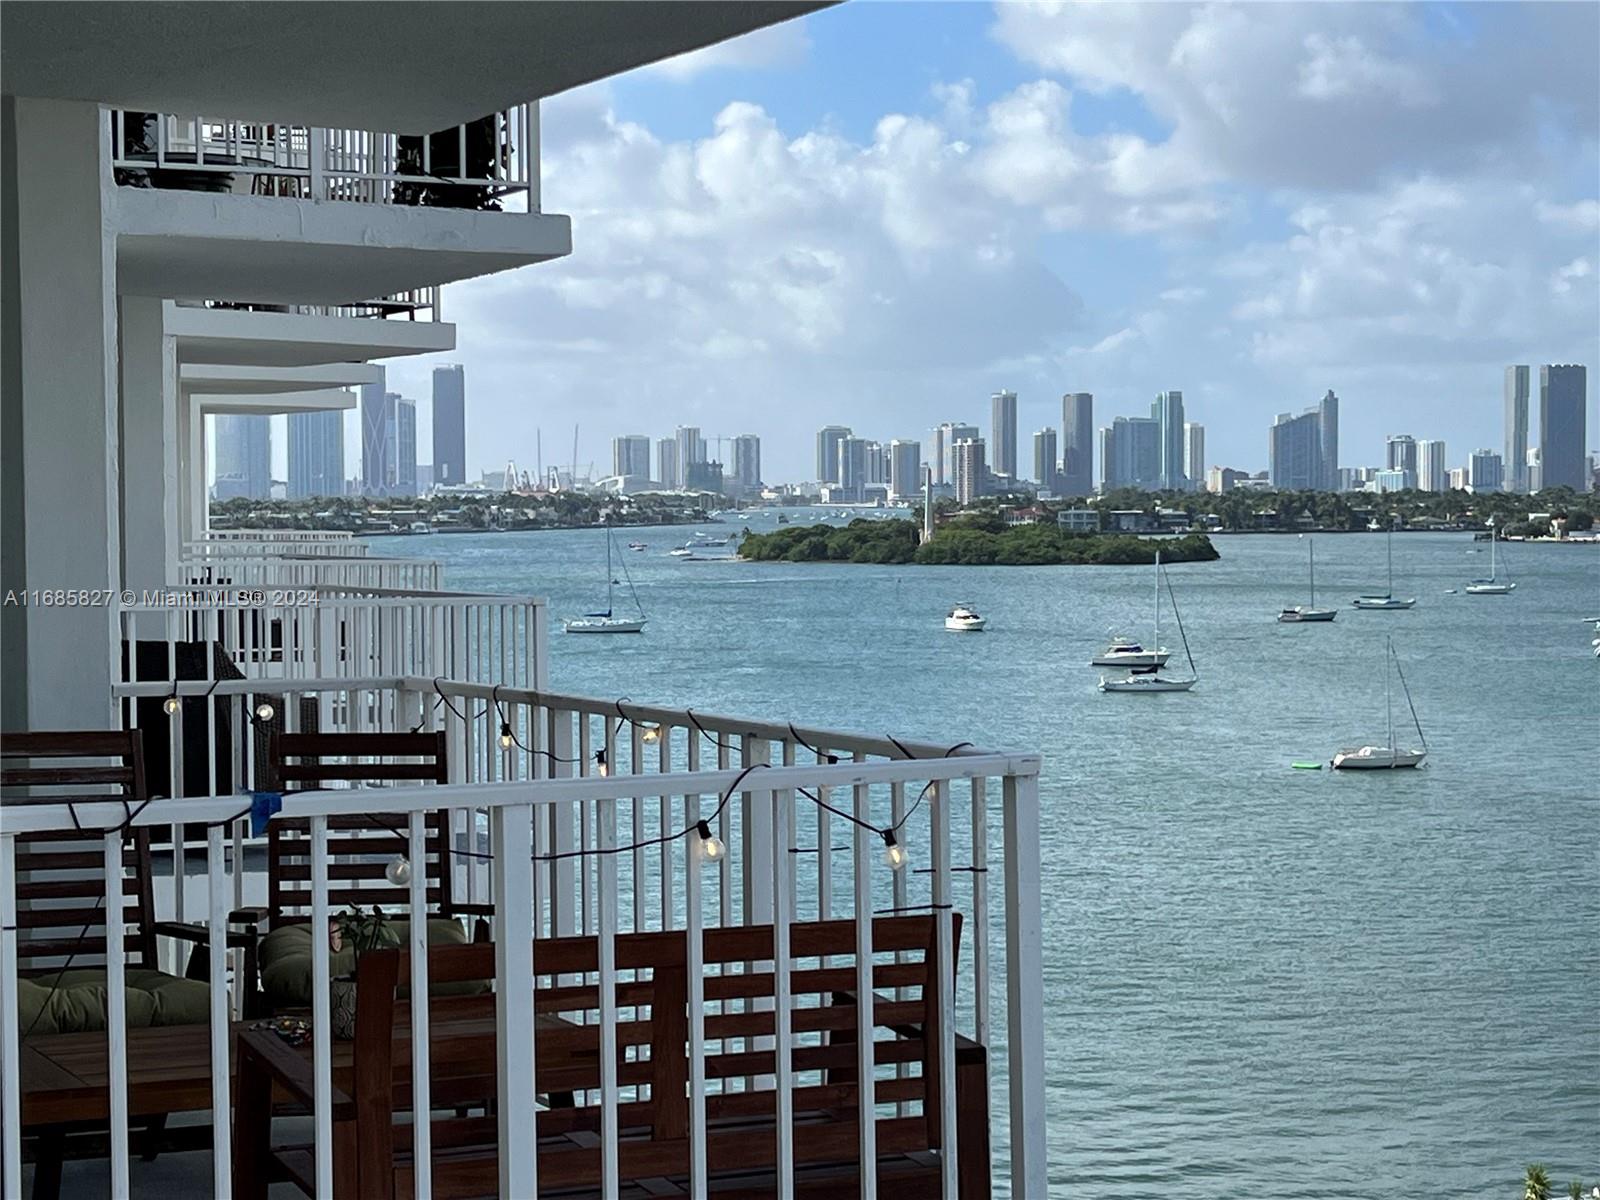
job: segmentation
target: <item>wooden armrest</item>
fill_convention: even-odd
[[[237,924],[258,925],[265,923],[270,915],[270,910],[264,907],[257,906],[240,908],[231,911],[228,918],[229,922]]]
[[[151,930],[157,937],[166,937],[202,945],[210,945],[210,931],[208,926],[196,923],[166,922],[152,923]],[[256,945],[257,938],[253,932],[228,931],[225,942],[229,948],[250,949]]]
[[[308,1107],[314,1105],[315,1087],[312,1064],[309,1059],[298,1054],[270,1029],[252,1029],[241,1032],[238,1037],[241,1069],[249,1059],[258,1063],[279,1087],[298,1102]],[[354,1120],[356,1110],[353,1100],[330,1080],[333,1120]]]
[[[493,916],[495,912],[493,904],[470,902],[457,902],[452,905],[453,911],[458,914],[476,916]]]

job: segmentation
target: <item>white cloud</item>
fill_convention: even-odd
[[[710,71],[722,69],[747,69],[791,68],[805,64],[813,47],[803,19],[793,19],[644,67],[641,72],[678,81],[687,81]]]

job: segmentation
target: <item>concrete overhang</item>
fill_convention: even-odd
[[[287,367],[335,363],[358,363],[395,357],[451,351],[455,348],[455,325],[446,322],[330,316],[217,309],[168,303],[164,307],[164,331],[176,338],[178,361],[183,364],[216,364]]]
[[[440,208],[116,187],[118,291],[125,294],[283,304],[353,304],[379,296],[481,276],[565,256],[571,252],[570,219],[563,215],[481,212]]]
[[[303,367],[270,367],[206,364],[185,364],[180,366],[179,388],[186,393],[214,396],[266,395],[358,387],[384,380],[382,369],[370,364],[336,363]]]
[[[343,390],[321,390],[316,391],[271,393],[254,395],[195,394],[189,397],[196,415],[242,414],[247,415],[271,415],[318,411],[341,411],[356,408],[357,400],[355,393]]]
[[[833,0],[553,0],[536,4],[481,0],[390,2],[216,2],[8,0],[0,9],[0,80],[7,95],[102,102],[112,107],[408,133],[433,131],[687,52],[828,6]]]

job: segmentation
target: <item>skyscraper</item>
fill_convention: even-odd
[[[1540,417],[1539,442],[1543,488],[1568,487],[1580,492],[1585,490],[1588,482],[1585,469],[1586,439],[1586,368],[1581,365],[1545,365],[1540,368]]]
[[[1527,464],[1530,385],[1530,368],[1524,364],[1505,367],[1504,391],[1505,413],[1505,447],[1503,457],[1507,472],[1507,490],[1520,493],[1529,491]]]
[[[950,425],[946,423],[934,428],[930,433],[925,456],[932,470],[934,485],[943,485],[947,482],[945,465],[947,460],[947,445],[946,438]]]
[[[678,426],[676,431],[678,475],[675,483],[681,486],[687,486],[689,467],[706,461],[705,444],[698,427]]]
[[[613,438],[612,447],[613,452],[612,475],[624,477],[631,476],[650,479],[650,465],[651,443],[647,435],[623,435]]]
[[[1339,399],[1333,390],[1329,389],[1320,403],[1318,409],[1320,421],[1319,435],[1322,454],[1322,468],[1320,480],[1316,486],[1321,490],[1339,490]]]
[[[392,460],[396,466],[392,494],[414,497],[417,493],[417,432],[416,401],[392,393],[394,420],[393,424],[394,444]]]
[[[1179,490],[1188,486],[1184,470],[1184,409],[1181,391],[1161,392],[1152,405],[1151,416],[1159,425],[1159,463],[1157,486],[1167,490]]]
[[[255,414],[220,414],[214,417],[215,469],[214,495],[219,500],[237,498],[268,499],[271,493],[271,457],[270,416]]]
[[[992,420],[992,438],[989,449],[992,456],[991,470],[1017,478],[1017,393],[1006,390],[994,392],[991,398]]]
[[[1439,440],[1424,440],[1418,444],[1418,463],[1415,486],[1421,490],[1431,492],[1439,492],[1445,490],[1448,478],[1448,470],[1445,459],[1446,449],[1445,441]]]
[[[761,450],[760,438],[753,434],[744,434],[733,438],[733,480],[743,492],[758,492],[762,485]]]
[[[1048,427],[1033,433],[1033,476],[1041,491],[1053,495],[1057,493],[1058,485],[1057,435],[1054,428]]]
[[[966,438],[955,443],[953,447],[953,481],[957,502],[967,504],[985,494],[988,471],[985,442],[980,438]]]
[[[1414,479],[1418,466],[1417,443],[1410,434],[1390,435],[1387,439],[1387,467],[1391,470],[1410,471]]]
[[[943,475],[945,482],[953,486],[955,482],[955,445],[961,441],[974,441],[981,440],[981,432],[976,426],[960,423],[948,423],[942,427],[945,431],[944,440],[944,466]]]
[[[679,488],[678,442],[671,438],[663,438],[656,441],[656,455],[657,469],[654,481],[666,490]]]
[[[1102,491],[1125,487],[1152,490],[1162,487],[1162,423],[1154,418],[1140,418],[1116,417],[1111,426],[1102,429],[1101,445],[1102,463]]]
[[[394,418],[391,393],[387,392],[382,366],[378,381],[361,385],[359,406],[362,447],[362,493],[371,496],[385,495],[393,474],[393,461],[388,456],[391,442],[390,431]]]
[[[889,442],[889,488],[891,497],[895,499],[908,499],[919,495],[922,487],[921,470],[921,445],[917,440],[896,439]]]
[[[1191,489],[1198,490],[1206,478],[1205,449],[1205,433],[1203,424],[1195,422],[1184,422],[1184,473]]]
[[[1488,449],[1481,449],[1473,452],[1469,459],[1467,471],[1467,483],[1469,490],[1475,493],[1499,491],[1503,489],[1503,462],[1500,454]]]
[[[464,367],[459,364],[444,364],[434,368],[432,376],[432,454],[433,482],[437,485],[459,485],[465,482],[465,412]]]
[[[887,447],[877,440],[867,440],[865,451],[865,460],[862,481],[864,485],[886,485],[888,481]]]
[[[1269,481],[1275,489],[1312,490],[1320,487],[1325,460],[1321,440],[1321,412],[1315,407],[1297,416],[1287,413],[1279,414],[1269,434]]]
[[[337,410],[290,413],[287,419],[287,498],[292,499],[341,496],[344,492],[344,412]]]
[[[1071,496],[1089,496],[1093,491],[1094,426],[1093,421],[1093,398],[1091,393],[1067,393],[1062,397],[1061,476],[1058,486],[1060,494]]]
[[[839,483],[838,448],[841,441],[853,435],[849,427],[834,425],[823,426],[817,435],[817,483]]]
[[[847,435],[837,442],[836,482],[848,500],[863,500],[865,485],[867,481],[868,440]]]

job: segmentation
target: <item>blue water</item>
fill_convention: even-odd
[[[1088,659],[1112,630],[1148,635],[1150,568],[941,568],[679,562],[664,554],[686,530],[628,531],[651,548],[627,558],[650,622],[641,638],[554,637],[550,674],[557,689],[907,736],[1041,750],[1049,1150],[1052,1196],[1345,1197],[1518,1195],[1525,1165],[1543,1161],[1556,1181],[1600,1181],[1600,675],[1581,617],[1600,614],[1600,551],[1557,545],[1511,545],[1503,565],[1520,586],[1512,596],[1446,595],[1488,568],[1466,535],[1406,535],[1395,539],[1396,591],[1419,599],[1409,612],[1355,612],[1349,598],[1382,585],[1384,539],[1364,534],[1318,538],[1318,598],[1342,610],[1331,626],[1277,625],[1278,608],[1305,600],[1305,545],[1290,536],[1219,537],[1222,561],[1170,568],[1201,682],[1192,693],[1138,698],[1098,693]],[[374,551],[440,557],[453,587],[525,591],[550,597],[552,618],[587,611],[603,593],[603,545],[592,531],[387,538]],[[1426,770],[1374,775],[1296,771],[1288,765],[1384,736],[1383,647],[1392,633],[1431,749]],[[946,635],[941,616],[955,601],[972,601],[991,621],[983,636]]]

